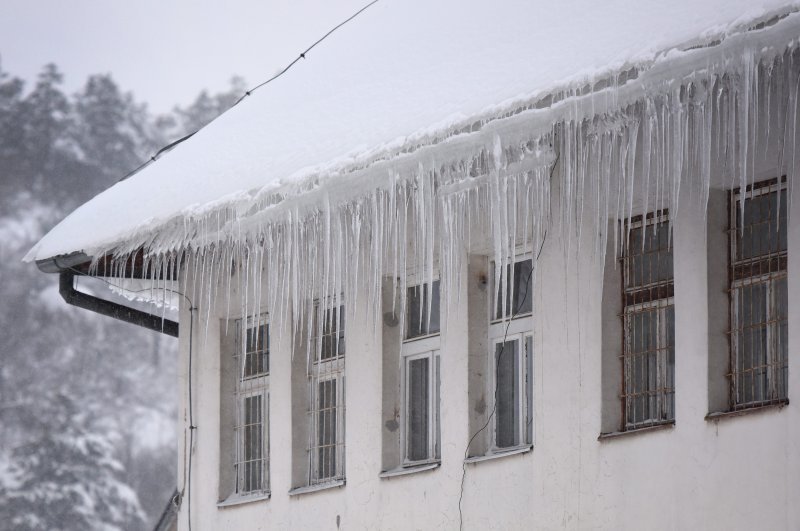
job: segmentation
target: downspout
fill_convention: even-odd
[[[152,314],[131,308],[115,302],[105,300],[89,294],[78,291],[74,288],[74,281],[75,273],[69,270],[61,270],[59,274],[59,293],[68,304],[129,323],[178,338],[179,324],[174,321]]]

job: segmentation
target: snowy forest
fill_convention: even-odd
[[[44,67],[35,83],[29,84],[0,68],[0,279],[0,324],[0,489],[0,529],[152,529],[175,489],[176,339],[68,306],[58,294],[58,276],[41,273],[33,264],[23,264],[20,259],[43,234],[83,202],[118,181],[164,145],[204,125],[228,107],[245,91],[243,79],[232,78],[229,90],[216,94],[201,92],[191,104],[158,116],[116,84],[110,75],[91,75],[76,94],[64,93],[62,72],[53,64]]]

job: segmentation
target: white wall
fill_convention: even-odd
[[[591,256],[595,234],[586,229],[580,256],[576,245],[566,259],[556,230],[549,236],[540,260],[534,308],[535,358],[535,446],[529,453],[466,465],[462,510],[466,529],[800,529],[800,302],[800,200],[793,201],[789,239],[789,405],[708,422],[708,298],[703,206],[688,196],[688,187],[674,231],[676,334],[676,423],[670,428],[601,440],[601,257]],[[467,359],[467,283],[479,281],[468,277],[465,256],[459,305],[451,307],[443,327],[441,403],[442,466],[435,470],[381,480],[382,386],[381,326],[372,326],[366,307],[348,307],[346,379],[346,486],[299,496],[289,496],[292,479],[292,423],[306,419],[291,419],[290,326],[274,317],[270,383],[271,499],[218,509],[220,322],[228,315],[224,299],[211,309],[200,307],[194,328],[193,363],[194,421],[197,427],[193,459],[191,493],[192,529],[440,529],[458,529],[463,455],[468,440]],[[184,308],[181,315],[180,433],[188,434],[187,383],[189,312]],[[185,485],[187,436],[179,445],[179,485]],[[770,152],[757,161],[756,175],[773,172]],[[180,529],[187,529],[188,497],[185,491],[180,511]],[[724,180],[718,169],[716,187]],[[713,311],[728,312],[727,305]]]

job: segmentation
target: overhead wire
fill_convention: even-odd
[[[286,73],[297,63],[302,59],[306,59],[306,55],[314,48],[325,40],[337,30],[355,18],[380,0],[372,0],[346,19],[335,26],[303,51],[294,59],[275,75],[248,90],[228,108],[224,110],[218,115],[206,124],[161,148],[154,154],[144,162],[121,178],[118,182],[126,180],[157,160],[160,156],[193,136],[202,129],[215,121],[221,116],[235,107],[257,90],[281,77]]]
[[[193,136],[202,129],[239,104],[254,92],[284,75],[298,62],[302,59],[306,59],[307,54],[340,28],[351,21],[380,0],[372,0],[347,18],[335,26],[305,49],[283,69],[270,78],[247,91],[230,107],[222,112],[208,123],[159,149],[155,154],[136,168],[121,178],[118,182],[126,180],[157,160],[160,156]],[[181,491],[176,505],[179,505],[185,490],[187,501],[187,518],[188,530],[191,531],[191,481],[192,457],[194,442],[194,431],[198,428],[194,424],[193,414],[192,385],[192,361],[194,314],[197,309],[186,294],[174,291],[188,300],[190,307],[190,325],[188,363],[188,377],[189,441],[187,472],[188,478]],[[115,284],[101,278],[101,280],[112,286]],[[74,272],[82,273],[76,269],[70,267]],[[173,291],[167,288],[163,288],[168,291]]]

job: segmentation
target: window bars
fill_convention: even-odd
[[[624,429],[634,429],[674,421],[674,376],[675,358],[673,257],[668,212],[664,210],[621,222],[623,293],[623,347],[622,361],[623,387],[622,400]]]
[[[268,429],[269,393],[269,325],[265,316],[256,318],[241,319],[236,321],[237,342],[234,355],[236,360],[236,398],[235,455],[234,463],[236,480],[235,493],[240,495],[269,492],[269,452]]]
[[[344,306],[338,304],[322,309],[318,303],[315,309],[314,337],[313,341],[314,357],[309,376],[310,386],[310,403],[309,486],[343,479],[345,471],[345,421],[344,390],[345,386],[344,369],[345,365]],[[323,314],[321,323],[319,313]]]
[[[490,341],[489,372],[492,385],[490,389],[494,402],[494,423],[490,444],[491,451],[500,451],[533,444],[533,338],[531,321],[533,284],[532,273],[533,264],[531,257],[517,257],[515,262],[506,266],[500,276],[500,286],[493,290],[492,320],[489,327]]]
[[[439,337],[440,325],[440,282],[436,281],[408,288],[406,308],[406,333],[402,348],[403,408],[403,432],[401,437],[403,441],[403,466],[415,466],[440,460],[440,341]]]
[[[740,189],[732,190],[730,216],[731,223],[730,240],[730,282],[731,347],[730,376],[732,410],[781,402],[787,400],[788,370],[788,329],[787,316],[788,302],[787,279],[787,198],[786,177],[748,185],[743,194]]]

